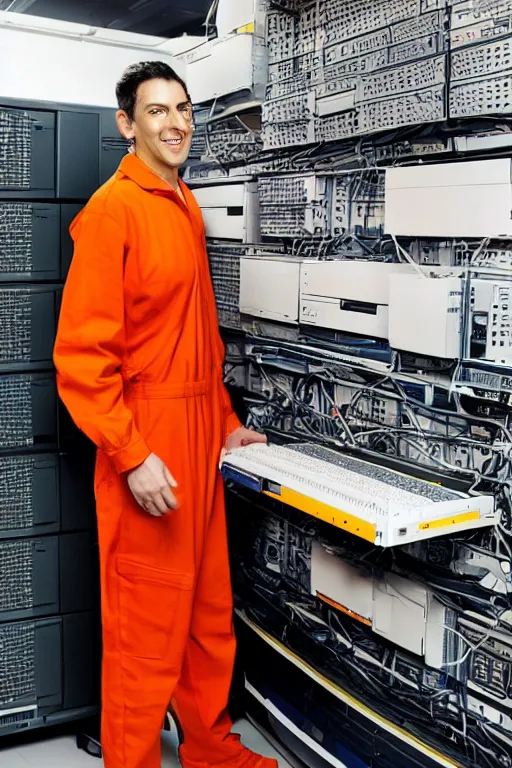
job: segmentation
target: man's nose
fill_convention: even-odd
[[[175,129],[185,132],[188,130],[189,125],[183,113],[179,109],[175,108],[169,111],[168,118],[168,128]]]

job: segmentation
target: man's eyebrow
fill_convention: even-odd
[[[145,109],[154,108],[156,107],[164,109],[168,109],[170,105],[166,105],[157,103],[152,103],[145,105]],[[192,102],[190,100],[186,100],[177,104],[176,107],[178,108],[192,105]]]

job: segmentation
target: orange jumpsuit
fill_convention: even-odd
[[[123,159],[117,174],[98,191],[70,228],[76,249],[64,293],[54,357],[60,394],[75,422],[98,447],[95,481],[101,566],[103,641],[102,743],[106,768],[160,768],[160,731],[171,696],[185,737],[181,757],[184,768],[275,766],[275,761],[261,761],[242,748],[238,737],[230,735],[231,724],[226,709],[235,653],[223,490],[217,464],[226,436],[240,425],[222,382],[223,354],[207,260],[201,212],[188,188],[181,184],[186,203],[133,154]],[[152,451],[164,461],[177,481],[178,510],[162,518],[152,517],[137,505],[122,474],[142,463]]]

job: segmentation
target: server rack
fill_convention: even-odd
[[[91,195],[115,170],[126,150],[125,142],[118,138],[113,110],[0,99],[0,736],[97,714],[100,702],[100,632],[98,554],[92,479],[94,452],[91,445],[78,434],[58,400],[52,356],[62,289],[72,256],[72,243],[68,233],[69,225]]]

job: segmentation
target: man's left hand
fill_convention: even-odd
[[[251,444],[258,443],[263,444],[267,443],[267,437],[264,435],[253,430],[248,429],[244,427],[239,427],[228,436],[224,449],[226,453],[242,447],[245,447]]]

